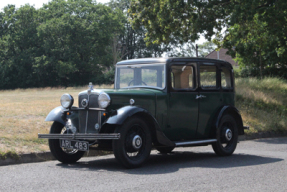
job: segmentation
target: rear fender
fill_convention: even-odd
[[[232,115],[235,119],[237,123],[238,127],[238,134],[240,135],[244,135],[244,130],[242,118],[240,113],[238,109],[232,106],[224,106],[224,108],[223,106],[218,114],[215,125],[217,130],[219,127],[220,122],[222,117],[226,114],[228,114]]]

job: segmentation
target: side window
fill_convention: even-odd
[[[171,84],[172,88],[176,90],[185,89],[193,89],[195,88],[195,84],[194,67],[189,65],[173,65],[175,66],[171,66]]]
[[[216,73],[216,66],[201,65],[200,68],[200,82],[202,89],[215,89],[217,88]]]
[[[228,68],[224,67],[222,67],[221,70],[221,87],[224,89],[228,89],[232,88],[231,83],[231,72]]]

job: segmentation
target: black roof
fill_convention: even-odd
[[[174,58],[171,57],[167,58],[144,58],[136,59],[124,60],[117,63],[117,65],[121,65],[138,64],[143,64],[160,63],[165,63],[169,61],[178,62],[194,62],[198,61],[205,62],[216,62],[221,61],[219,62],[224,63],[229,64],[229,63],[223,60],[211,59],[207,58],[189,57],[176,57]]]

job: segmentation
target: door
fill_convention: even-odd
[[[167,128],[165,132],[166,136],[173,141],[191,140],[196,138],[196,133],[198,118],[198,101],[196,98],[197,94],[196,71],[197,67],[195,63],[192,63],[187,65],[183,65],[175,64],[171,66],[171,70],[170,77],[171,78],[170,85],[169,103],[168,124]]]
[[[214,63],[200,63],[199,70],[199,95],[198,99],[199,103],[199,114],[197,134],[197,139],[207,139],[211,137],[214,119],[217,113],[223,104],[222,96],[220,88],[220,76],[218,64]]]

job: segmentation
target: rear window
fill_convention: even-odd
[[[200,67],[200,80],[201,88],[204,89],[216,89],[217,87],[216,69],[216,66],[212,66],[202,65]]]
[[[231,79],[231,72],[228,68],[224,67],[222,67],[221,70],[221,87],[224,89],[228,89],[232,88]]]

